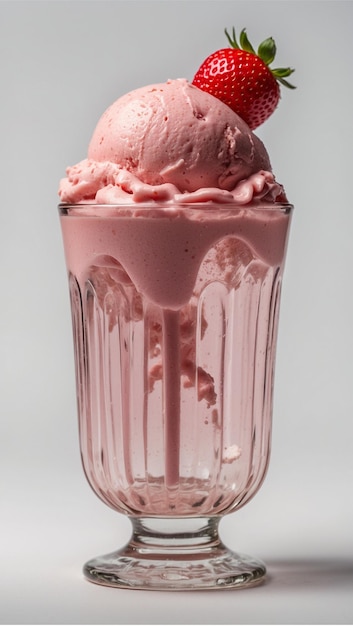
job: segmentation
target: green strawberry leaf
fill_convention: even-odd
[[[277,69],[273,69],[272,72],[275,76],[279,78],[283,77],[287,77],[291,75],[295,70],[291,68],[275,68]]]
[[[295,70],[291,68],[277,68],[275,69],[271,69],[271,71],[276,80],[284,86],[291,89],[297,88],[290,83],[285,79],[285,78],[291,75]]]
[[[240,48],[237,42],[235,33],[235,29],[233,26],[232,33],[232,39],[228,32],[227,29],[225,29],[225,33],[229,43],[232,48],[236,49],[240,49]]]
[[[276,54],[276,47],[275,42],[271,36],[265,40],[259,45],[257,55],[263,60],[266,65],[270,65],[274,59]]]
[[[255,54],[255,51],[247,37],[246,33],[246,29],[245,28],[241,31],[240,36],[240,45],[242,49],[248,52]]]
[[[278,82],[279,82],[284,86],[290,89],[296,89],[296,86],[293,85],[283,78],[279,77],[277,77]]]

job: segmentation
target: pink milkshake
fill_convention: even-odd
[[[136,90],[115,102],[100,120],[92,138],[87,159],[69,169],[60,186],[60,214],[72,303],[81,453],[87,479],[98,496],[115,510],[129,515],[133,524],[133,539],[124,549],[86,563],[85,575],[94,582],[128,588],[180,589],[234,587],[258,583],[266,572],[262,563],[230,551],[220,541],[217,530],[220,517],[244,505],[256,492],[264,478],[269,460],[274,366],[281,285],[291,213],[282,187],[275,181],[265,147],[236,114],[218,100],[181,79]]]

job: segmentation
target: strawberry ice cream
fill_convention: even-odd
[[[88,201],[105,204],[155,201],[190,202],[213,201],[221,203],[232,202],[242,205],[265,198],[271,201],[284,199],[283,189],[274,180],[268,155],[263,144],[240,117],[218,99],[192,85],[183,78],[138,89],[121,97],[108,108],[99,121],[89,145],[88,158],[67,170],[67,178],[61,181],[59,193],[62,201],[73,203]]]

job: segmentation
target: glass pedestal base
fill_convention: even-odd
[[[97,584],[121,588],[153,590],[190,590],[229,589],[242,588],[257,585],[263,582],[266,572],[265,566],[262,562],[229,550],[221,541],[218,534],[219,517],[212,518],[132,518],[133,532],[130,542],[120,550],[91,560],[84,565],[84,574],[87,579]]]

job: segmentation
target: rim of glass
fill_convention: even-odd
[[[100,209],[109,211],[120,210],[153,211],[168,212],[172,213],[179,209],[193,212],[203,210],[206,212],[237,212],[252,211],[256,212],[269,211],[278,211],[286,214],[291,212],[294,208],[293,204],[285,202],[265,202],[261,204],[253,205],[241,205],[231,202],[224,203],[210,202],[184,203],[157,202],[145,203],[123,203],[107,204],[87,202],[88,203],[58,203],[58,210],[61,215],[70,215],[69,211],[74,208],[76,217],[81,210],[86,212],[90,209],[95,212],[91,217],[99,217],[97,213]]]

